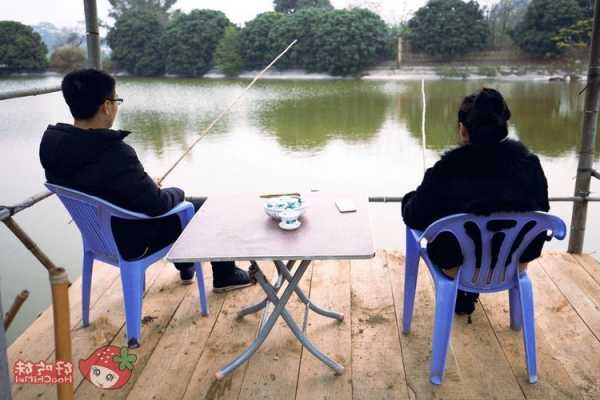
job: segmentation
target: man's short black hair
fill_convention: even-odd
[[[64,77],[61,87],[64,98],[70,109],[71,113],[75,119],[82,120],[91,119],[96,113],[105,100],[113,98],[115,87],[115,79],[105,72],[93,69],[83,69],[71,72]]]

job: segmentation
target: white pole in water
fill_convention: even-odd
[[[421,87],[422,91],[422,151],[423,169],[425,173],[426,167],[426,135],[425,131],[426,113],[426,104],[425,83],[423,78]]]
[[[201,132],[199,136],[192,144],[158,181],[160,184],[175,168],[185,157],[198,142],[205,136],[224,115],[228,113],[255,83],[259,79],[263,76],[263,74],[273,66],[290,48],[296,44],[298,40],[296,39],[287,46],[284,50],[251,81],[238,97],[234,99],[230,105],[219,114],[205,130]]]

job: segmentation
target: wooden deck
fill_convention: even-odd
[[[239,322],[234,318],[239,308],[262,298],[259,286],[223,295],[209,292],[210,317],[199,317],[196,286],[180,286],[175,268],[159,263],[148,270],[141,349],[132,351],[138,357],[133,374],[127,385],[117,391],[101,390],[84,380],[77,369],[75,377],[76,397],[82,399],[107,398],[154,399],[472,399],[600,399],[600,264],[589,256],[575,256],[559,253],[548,253],[529,266],[535,294],[538,354],[539,382],[533,386],[527,383],[521,333],[509,329],[507,294],[482,295],[471,325],[462,317],[456,317],[444,383],[438,387],[429,383],[429,373],[434,296],[429,273],[420,273],[412,331],[408,337],[400,333],[403,287],[403,255],[382,250],[374,260],[354,262],[318,262],[307,272],[301,285],[314,301],[345,313],[346,321],[339,323],[311,313],[308,322],[308,335],[316,345],[346,366],[345,375],[338,377],[301,347],[283,322],[279,321],[267,341],[250,362],[221,382],[214,380],[214,372],[248,345],[257,332],[258,316],[250,316]],[[94,277],[90,328],[80,328],[80,280],[71,286],[72,339],[75,364],[82,358],[87,358],[97,347],[108,344],[125,345],[120,283],[116,268],[100,265]],[[18,359],[34,361],[53,359],[52,313],[47,309],[9,349],[11,366]],[[54,385],[13,385],[15,399],[57,398]],[[296,320],[301,321],[303,306],[295,300],[288,304]],[[208,289],[211,285],[210,268],[206,268]]]

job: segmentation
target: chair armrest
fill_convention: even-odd
[[[161,215],[154,217],[147,217],[147,219],[158,219],[170,216],[175,214],[179,214],[191,208],[193,212],[194,207],[192,203],[187,201],[183,201],[173,208],[167,212]]]

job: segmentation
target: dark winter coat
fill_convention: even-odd
[[[405,224],[414,229],[423,230],[435,221],[443,217],[458,213],[488,214],[494,212],[502,212],[549,211],[547,181],[538,158],[519,142],[508,139],[497,144],[489,146],[465,145],[447,152],[433,167],[428,169],[421,184],[416,190],[405,195],[402,204],[402,213]],[[462,255],[458,244],[452,235],[445,233],[427,246],[431,259],[443,268],[458,266],[462,263]],[[543,233],[531,243],[521,257],[521,262],[527,262],[539,257],[546,237]]]
[[[39,148],[40,159],[48,182],[77,190],[103,199],[125,209],[146,214],[150,216],[157,216],[166,212],[184,200],[184,192],[177,188],[159,188],[153,180],[145,171],[136,154],[134,149],[123,141],[130,132],[107,129],[93,129],[85,130],[66,124],[48,125]],[[120,249],[125,251],[126,258],[132,258],[142,255],[146,243],[156,236],[160,230],[160,224],[155,223],[149,224],[119,220],[113,223],[113,231]]]

